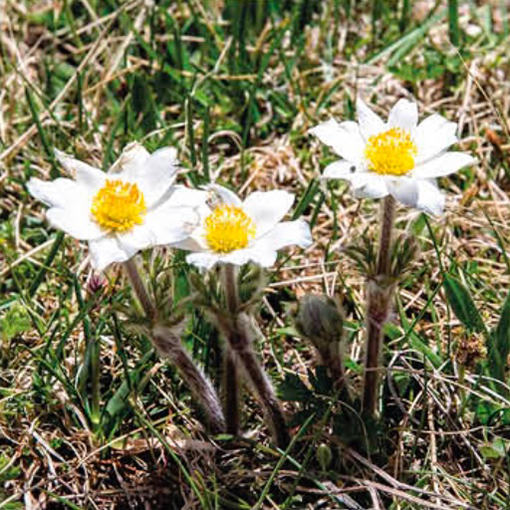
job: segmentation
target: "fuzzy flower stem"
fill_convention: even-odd
[[[393,228],[395,216],[396,203],[394,197],[388,196],[382,202],[381,230],[377,266],[377,273],[373,281],[369,281],[367,287],[367,337],[363,399],[363,409],[367,416],[373,417],[376,411],[379,389],[379,365],[382,348],[383,334],[383,329],[389,315],[393,294],[394,286],[390,279],[391,249]]]
[[[238,368],[238,364],[234,354],[230,347],[231,343],[229,340],[229,346],[225,348],[224,363],[224,409],[226,420],[226,427],[227,433],[234,435],[239,435],[240,417],[240,389]],[[226,295],[226,303],[228,310],[232,317],[236,317],[238,313],[239,303],[236,268],[230,264],[225,264],[222,268],[223,283]]]
[[[255,391],[266,416],[269,425],[276,445],[282,449],[286,449],[290,443],[290,439],[282,409],[271,384],[261,367],[248,339],[244,338],[244,347],[237,350],[236,353],[240,360],[248,378]]]
[[[100,401],[101,397],[100,388],[100,379],[101,375],[100,370],[100,354],[101,356],[99,339],[95,335],[92,341],[93,343],[91,347],[91,375],[92,397],[92,415],[99,424],[101,410],[100,409]]]
[[[151,321],[151,329],[149,337],[153,345],[161,356],[169,360],[174,364],[189,387],[194,397],[201,405],[207,416],[211,430],[214,434],[225,431],[225,422],[218,398],[212,385],[205,375],[195,364],[181,343],[179,336],[174,333],[171,328],[157,323],[157,310],[132,258],[123,264],[134,290],[147,316]]]
[[[197,367],[187,351],[183,347],[178,336],[169,328],[161,325],[157,325],[152,329],[151,336],[151,341],[157,350],[160,356],[169,360],[176,366],[196,400],[200,403],[207,415],[211,431],[216,434],[225,431],[225,420],[221,406],[215,390],[211,383],[202,371]]]
[[[123,263],[124,267],[137,297],[146,315],[152,322],[156,317],[156,308],[139,273],[138,269],[133,259],[129,259]]]
[[[328,347],[328,351],[321,354],[324,365],[328,367],[336,389],[338,390],[342,388],[345,383],[345,375],[342,357],[342,349],[340,341],[330,342]]]
[[[238,289],[236,284],[237,276],[233,265],[224,265],[223,272],[225,290],[227,297],[227,305],[232,316],[231,325],[225,333],[229,346],[230,353],[226,359],[231,361],[234,366],[238,361],[264,412],[275,442],[278,447],[284,449],[288,446],[290,440],[283,412],[270,381],[261,366],[253,350],[248,315],[239,312],[239,304]],[[227,422],[229,417],[229,412],[227,412]]]

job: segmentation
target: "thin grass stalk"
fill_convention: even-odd
[[[374,279],[368,282],[367,289],[367,308],[366,317],[367,337],[363,394],[363,411],[368,416],[373,417],[376,411],[379,389],[380,372],[379,368],[383,339],[383,329],[389,315],[393,294],[394,286],[390,279],[391,248],[392,242],[392,233],[394,224],[396,203],[393,197],[387,196],[382,203],[382,210],[381,229],[376,274]]]
[[[161,356],[170,360],[176,367],[185,381],[194,397],[201,405],[205,412],[212,432],[217,433],[225,431],[225,421],[219,400],[212,385],[203,372],[198,368],[182,345],[180,339],[171,328],[156,323],[157,315],[156,308],[139,273],[134,260],[130,259],[123,264],[136,294],[143,308],[145,313],[152,323],[149,336],[151,342]]]
[[[226,422],[226,429],[228,433],[235,435],[239,435],[240,421],[240,387],[238,365],[235,355],[231,348],[232,343],[234,343],[233,339],[227,339],[228,345],[225,346],[224,359],[224,364],[223,368],[224,372],[223,380],[224,384],[224,410]],[[239,303],[237,279],[237,272],[235,267],[231,264],[227,264],[222,267],[222,275],[225,292],[227,308],[234,321],[237,316],[239,308]],[[228,334],[235,334],[234,330]]]

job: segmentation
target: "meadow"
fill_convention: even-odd
[[[347,509],[351,510],[466,509],[510,509],[510,257],[510,156],[510,73],[509,6],[505,0],[159,0],[0,0],[0,509]],[[152,153],[164,147],[175,147],[179,164],[177,182],[192,191],[217,183],[245,198],[254,193],[282,189],[296,198],[285,219],[311,228],[311,242],[281,250],[275,263],[245,265],[239,270],[237,296],[232,298],[219,270],[195,268],[187,251],[166,246],[140,250],[135,259],[154,305],[146,306],[127,265],[115,263],[96,271],[87,244],[51,226],[43,203],[32,196],[28,181],[70,177],[62,152],[106,172],[134,141]],[[416,103],[420,120],[436,113],[457,124],[456,150],[471,155],[477,162],[438,179],[446,200],[443,214],[433,214],[396,202],[394,250],[388,263],[396,275],[387,316],[381,322],[380,384],[368,407],[362,401],[370,287],[376,273],[381,200],[356,197],[347,181],[320,178],[339,156],[309,131],[332,117],[339,122],[359,120],[359,98],[384,119],[401,98]],[[166,317],[165,325],[222,397],[234,366],[224,339],[238,333],[235,315],[250,317],[250,342],[261,367],[242,366],[255,389],[242,381],[240,415],[216,426],[178,368],[175,354],[155,342],[151,313]],[[341,342],[341,366],[336,376],[321,350],[321,314],[303,325],[304,306],[309,295],[328,296],[334,337]],[[281,405],[265,398],[257,384],[257,369],[267,374]],[[282,407],[285,432],[274,431]]]

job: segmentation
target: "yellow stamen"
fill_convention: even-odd
[[[117,232],[126,232],[133,228],[135,225],[143,223],[143,218],[146,213],[147,209],[143,194],[135,183],[130,183],[119,180],[107,180],[104,186],[98,191],[93,200],[91,209],[91,213],[95,221],[104,229],[112,233]]]
[[[414,168],[417,149],[412,140],[409,132],[400,128],[392,128],[382,133],[369,137],[368,141],[365,148],[365,156],[368,162],[370,170],[379,174],[394,175],[400,176],[406,174]]]
[[[213,211],[205,220],[205,238],[210,249],[219,253],[228,253],[235,250],[245,248],[248,244],[250,240],[254,238],[256,231],[255,225],[251,218],[239,207],[223,204],[216,207]]]

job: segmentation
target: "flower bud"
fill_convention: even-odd
[[[317,350],[322,364],[327,367],[332,378],[336,389],[341,389],[345,384],[344,369],[342,357],[343,313],[338,304],[332,299],[324,295],[306,295],[300,300],[295,319],[296,328],[301,335],[311,341]]]
[[[343,332],[343,315],[341,310],[334,300],[324,295],[306,295],[300,300],[295,319],[296,328],[301,335],[309,339],[321,353],[329,350],[329,344],[333,342],[340,342]]]
[[[321,443],[318,447],[316,452],[316,456],[322,471],[327,471],[331,464],[332,458],[332,453],[330,447],[324,443]]]
[[[106,286],[106,279],[100,273],[92,272],[89,277],[86,284],[86,289],[89,294],[93,295],[102,291]]]

